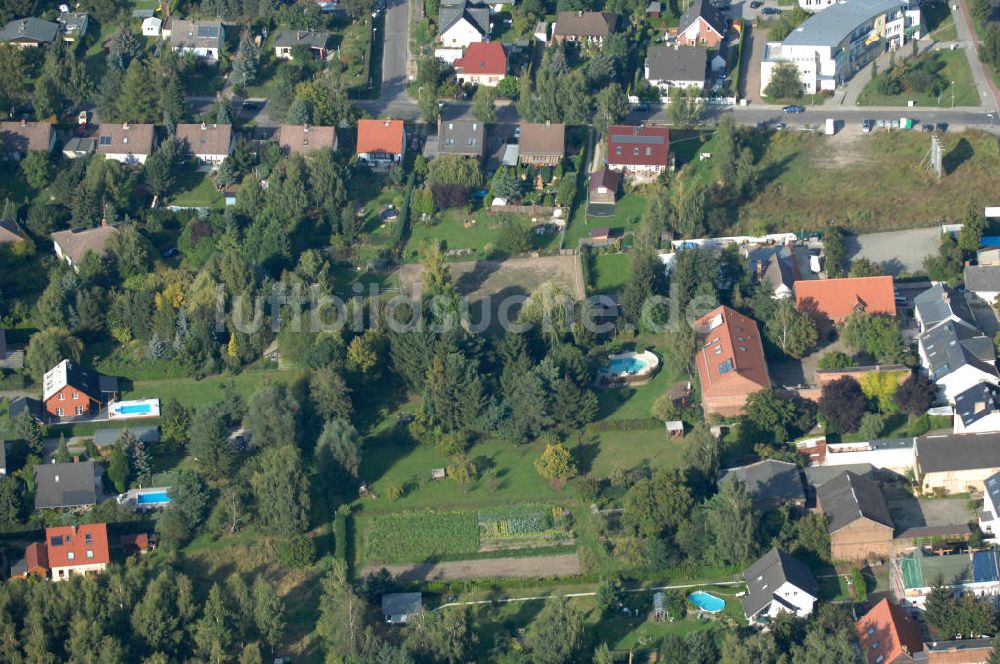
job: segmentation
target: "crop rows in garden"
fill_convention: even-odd
[[[388,563],[422,561],[438,557],[477,553],[479,546],[479,536],[475,511],[463,511],[445,512],[428,510],[374,515],[365,529],[367,559]]]

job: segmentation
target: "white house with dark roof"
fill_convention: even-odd
[[[953,430],[955,434],[968,433],[980,433],[1000,431],[1000,387],[990,382],[980,382],[955,396],[954,419]]]
[[[464,1],[454,4],[442,4],[439,10],[439,25],[437,41],[445,47],[464,49],[473,43],[487,41],[490,34],[490,28],[489,7],[473,5]]]
[[[764,623],[782,613],[790,613],[800,618],[805,618],[809,616],[820,596],[819,586],[813,574],[805,564],[776,548],[772,549],[744,571],[744,579],[747,584],[747,592],[741,600],[746,618],[751,625]]]
[[[917,438],[914,446],[915,472],[922,494],[937,493],[951,494],[983,491],[986,479],[1000,471],[1000,432],[972,434],[933,434]]]
[[[963,324],[971,328],[976,328],[975,320],[972,312],[963,294],[948,286],[941,284],[937,284],[913,297],[914,313],[920,332],[925,332],[947,321]]]
[[[35,509],[64,509],[77,511],[89,508],[97,503],[97,486],[100,481],[100,475],[93,461],[74,463],[58,463],[40,464],[33,467],[35,482]]]
[[[786,505],[804,507],[806,500],[805,490],[799,467],[793,463],[771,459],[765,459],[747,465],[723,470],[719,482],[719,486],[726,482],[739,481],[743,483],[746,492],[757,509],[767,510]]]
[[[659,89],[662,94],[668,94],[671,88],[687,89],[693,87],[700,90],[704,87],[708,72],[708,50],[703,47],[691,47],[687,48],[664,46],[650,47],[644,66],[644,76],[651,85]]]
[[[991,541],[995,543],[1000,542],[1000,471],[987,478],[984,482],[984,489],[983,506],[978,515],[979,528],[987,537]]]
[[[1000,266],[989,265],[966,266],[964,274],[964,278],[966,291],[974,294],[991,305],[995,304],[1000,291]]]
[[[949,402],[954,403],[955,397],[980,383],[985,382],[996,384],[1000,383],[1000,376],[995,365],[994,341],[977,329],[949,320],[918,336],[918,352],[922,365],[930,377],[938,386],[942,394]]]

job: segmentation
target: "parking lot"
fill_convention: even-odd
[[[848,236],[845,242],[850,259],[865,258],[884,265],[888,273],[898,277],[905,273],[912,274],[923,270],[923,262],[926,257],[935,254],[939,248],[940,228],[937,224],[931,227],[899,231]]]

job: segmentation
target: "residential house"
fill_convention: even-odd
[[[620,175],[615,171],[608,168],[602,168],[590,175],[588,190],[588,201],[590,204],[609,205],[615,205],[616,199],[620,184]]]
[[[406,136],[404,122],[400,120],[386,120],[362,119],[358,122],[358,131],[356,153],[360,160],[370,165],[376,170],[385,170],[396,164],[401,163],[405,152]]]
[[[996,549],[943,554],[926,548],[917,547],[906,555],[890,560],[890,586],[894,595],[903,607],[925,608],[927,597],[939,578],[943,580],[943,586],[957,594],[971,593],[977,596],[991,598],[995,601],[1000,597],[1000,557]],[[966,661],[941,658],[936,661]]]
[[[806,565],[776,548],[772,548],[769,552],[746,569],[743,576],[747,584],[747,591],[741,600],[746,618],[751,625],[762,623],[782,613],[791,613],[800,618],[806,618],[812,613],[814,605],[820,596],[818,583]]]
[[[981,381],[955,396],[954,403],[954,409],[953,432],[957,434],[964,433],[978,433],[1000,431],[1000,387],[992,383]]]
[[[756,321],[726,306],[720,306],[696,321],[694,327],[699,339],[699,345],[695,358],[702,391],[702,406],[706,416],[716,414],[726,417],[740,415],[750,394],[770,388],[770,382],[760,334]]]
[[[68,579],[73,575],[82,575],[95,574],[104,570],[110,561],[107,527],[106,523],[97,523],[47,528],[45,532],[48,562],[52,581],[60,581]]]
[[[446,120],[440,117],[438,121],[438,148],[439,154],[444,155],[452,154],[479,159],[483,158],[485,142],[485,126],[480,121],[472,120],[450,119]]]
[[[234,143],[234,138],[231,124],[177,124],[176,129],[176,138],[186,151],[202,164],[217,166],[230,154]]]
[[[11,44],[19,48],[29,48],[50,45],[55,42],[60,27],[55,23],[32,17],[14,19],[7,23],[0,31],[0,42]]]
[[[62,154],[68,159],[84,158],[88,157],[96,151],[97,143],[97,139],[88,137],[72,137],[63,145]]]
[[[408,593],[387,593],[382,595],[382,611],[385,621],[390,624],[405,624],[409,618],[418,614],[423,610],[422,601],[422,594],[418,592],[410,592]]]
[[[328,46],[331,36],[328,32],[308,30],[286,30],[278,33],[275,40],[275,57],[280,59],[291,60],[293,56],[292,52],[295,47],[302,46],[308,48],[313,57],[317,59],[325,59],[329,53]]]
[[[750,268],[759,283],[768,285],[772,290],[771,298],[776,299],[786,299],[792,296],[795,282],[799,280],[800,275],[794,253],[794,246],[790,245],[768,247],[766,251],[760,251],[750,252]]]
[[[101,482],[100,473],[92,461],[73,463],[53,463],[34,465],[33,470],[35,481],[35,509],[62,509],[78,511],[94,506],[97,502],[97,485]]]
[[[0,220],[0,250],[6,245],[12,245],[16,243],[22,242],[26,239],[21,228],[17,222],[13,220]],[[0,363],[4,359],[0,354]],[[0,368],[4,368],[1,363]]]
[[[141,24],[141,32],[143,36],[150,37],[160,37],[163,23],[161,19],[152,16],[144,18]]]
[[[47,554],[47,548],[45,542],[33,542],[26,547],[24,557],[13,563],[10,569],[10,578],[15,579],[33,577],[47,579],[49,572],[49,566]]]
[[[131,124],[126,122],[122,124],[111,124],[103,123],[99,126],[97,152],[107,159],[118,161],[124,164],[144,164],[153,149],[155,133],[153,124]]]
[[[710,48],[717,48],[723,40],[727,29],[726,21],[715,6],[708,0],[693,0],[679,20],[677,31],[679,42],[686,46],[694,46],[698,45]]]
[[[22,159],[31,151],[42,151],[51,152],[55,146],[56,134],[52,124],[44,122],[30,122],[23,120],[0,122],[0,142],[2,142],[3,158],[16,161]]]
[[[192,53],[197,57],[210,62],[217,62],[221,53],[225,37],[225,31],[223,25],[220,21],[198,21],[170,18],[162,29],[161,36],[169,41],[171,48],[175,51],[183,53]]]
[[[73,43],[78,42],[84,38],[88,27],[89,19],[88,14],[84,12],[62,12],[57,19],[60,31],[64,42]]]
[[[78,271],[78,266],[84,255],[89,252],[93,253],[98,257],[103,257],[106,253],[106,246],[112,235],[117,234],[117,229],[103,221],[99,227],[88,229],[75,229],[54,232],[50,236],[53,241],[55,252],[58,258],[66,261],[74,270]]]
[[[922,366],[947,400],[952,403],[958,395],[983,382],[1000,384],[1000,376],[995,365],[995,352],[993,340],[969,325],[948,320],[918,336],[918,353]]]
[[[459,84],[468,83],[490,87],[495,87],[507,75],[507,56],[503,45],[499,42],[475,42],[466,47],[463,56],[459,58],[453,63]]]
[[[558,13],[553,30],[553,41],[557,43],[565,41],[587,43],[600,46],[606,38],[616,31],[618,15],[610,12],[576,11],[563,11]]]
[[[69,418],[87,416],[98,412],[119,393],[117,379],[85,370],[66,359],[45,373],[43,379],[43,402],[46,412],[50,418]]]
[[[800,471],[796,464],[772,459],[765,459],[748,465],[722,470],[718,485],[731,481],[741,481],[755,508],[761,511],[765,511],[787,505],[803,508],[806,503],[806,495]]]
[[[686,90],[690,88],[703,89],[708,75],[708,50],[703,47],[682,48],[667,46],[654,46],[649,49],[644,66],[644,76],[651,85],[659,89],[662,95],[668,95],[672,87]]]
[[[896,312],[893,277],[887,276],[865,277],[797,281],[794,285],[794,292],[798,309],[809,313],[822,322],[842,323],[851,313],[862,312],[873,314],[883,314],[895,318]]]
[[[520,131],[519,158],[522,163],[537,166],[556,166],[565,154],[565,125],[558,123],[534,123],[520,122]]]
[[[963,324],[973,329],[977,327],[972,311],[962,293],[943,284],[938,284],[916,295],[913,299],[914,313],[920,332],[925,332],[947,321]]]
[[[280,147],[292,153],[306,154],[318,149],[336,150],[337,144],[336,127],[326,126],[302,125],[280,125],[278,137]]]
[[[454,4],[442,4],[439,9],[439,23],[437,41],[445,47],[464,49],[476,42],[488,41],[491,27],[489,16],[489,7],[474,5],[464,0]]]
[[[892,553],[893,522],[880,487],[873,481],[849,471],[845,472],[817,487],[817,506],[826,519],[831,541],[831,553],[834,560],[861,561],[874,558],[886,560]]]
[[[997,297],[1000,292],[1000,266],[984,265],[970,265],[965,268],[964,275],[965,290],[969,293],[973,293],[977,296],[991,305],[995,304]]]
[[[607,129],[607,154],[606,163],[608,168],[621,172],[628,178],[638,181],[651,181],[668,170],[670,161],[670,133],[668,128],[647,126],[613,125]]]
[[[41,401],[30,397],[22,396],[11,399],[8,408],[8,416],[12,419],[20,416],[25,413],[37,422],[43,422],[43,410]]]
[[[945,641],[924,642],[922,654],[926,659],[926,664],[988,664],[993,653],[994,636]]]
[[[922,494],[983,492],[986,479],[1000,471],[1000,432],[973,434],[941,434],[918,437],[914,445],[915,463],[914,469]]]
[[[988,540],[997,543],[1000,539],[1000,471],[986,478],[984,485],[983,507],[978,514],[979,529],[986,535]]]
[[[913,656],[922,650],[922,633],[920,625],[906,610],[886,599],[882,599],[856,622],[856,632],[861,651],[868,664],[900,664],[913,662]]]

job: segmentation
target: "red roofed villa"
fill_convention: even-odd
[[[794,286],[796,305],[799,310],[807,311],[815,316],[828,319],[834,323],[840,323],[851,314],[857,312],[864,312],[872,314],[882,314],[895,317],[896,313],[895,296],[892,276],[869,277],[795,281]]]
[[[914,661],[913,655],[922,650],[923,646],[920,626],[903,608],[891,603],[886,599],[882,599],[855,624],[861,650],[869,664],[889,664]]]
[[[405,151],[405,128],[402,120],[384,120],[362,119],[358,123],[358,132],[356,153],[361,161],[365,162],[375,170],[386,170],[392,166],[401,162]]]
[[[503,45],[499,42],[474,42],[467,47],[462,57],[453,62],[459,84],[469,83],[491,87],[496,87],[507,74],[507,58]]]
[[[11,569],[11,578],[24,578],[34,576],[59,581],[65,580],[76,574],[93,574],[103,571],[110,561],[109,545],[106,523],[48,528],[45,531],[45,540],[41,542],[34,542],[27,547],[24,559],[15,563]]]
[[[627,177],[637,180],[652,180],[669,168],[669,129],[665,127],[614,125],[608,128],[607,167],[622,173]]]
[[[718,414],[726,417],[739,415],[751,394],[771,387],[760,335],[756,321],[726,306],[720,306],[696,321],[694,327],[702,345],[696,352],[696,362],[702,390],[702,402],[705,415]]]

